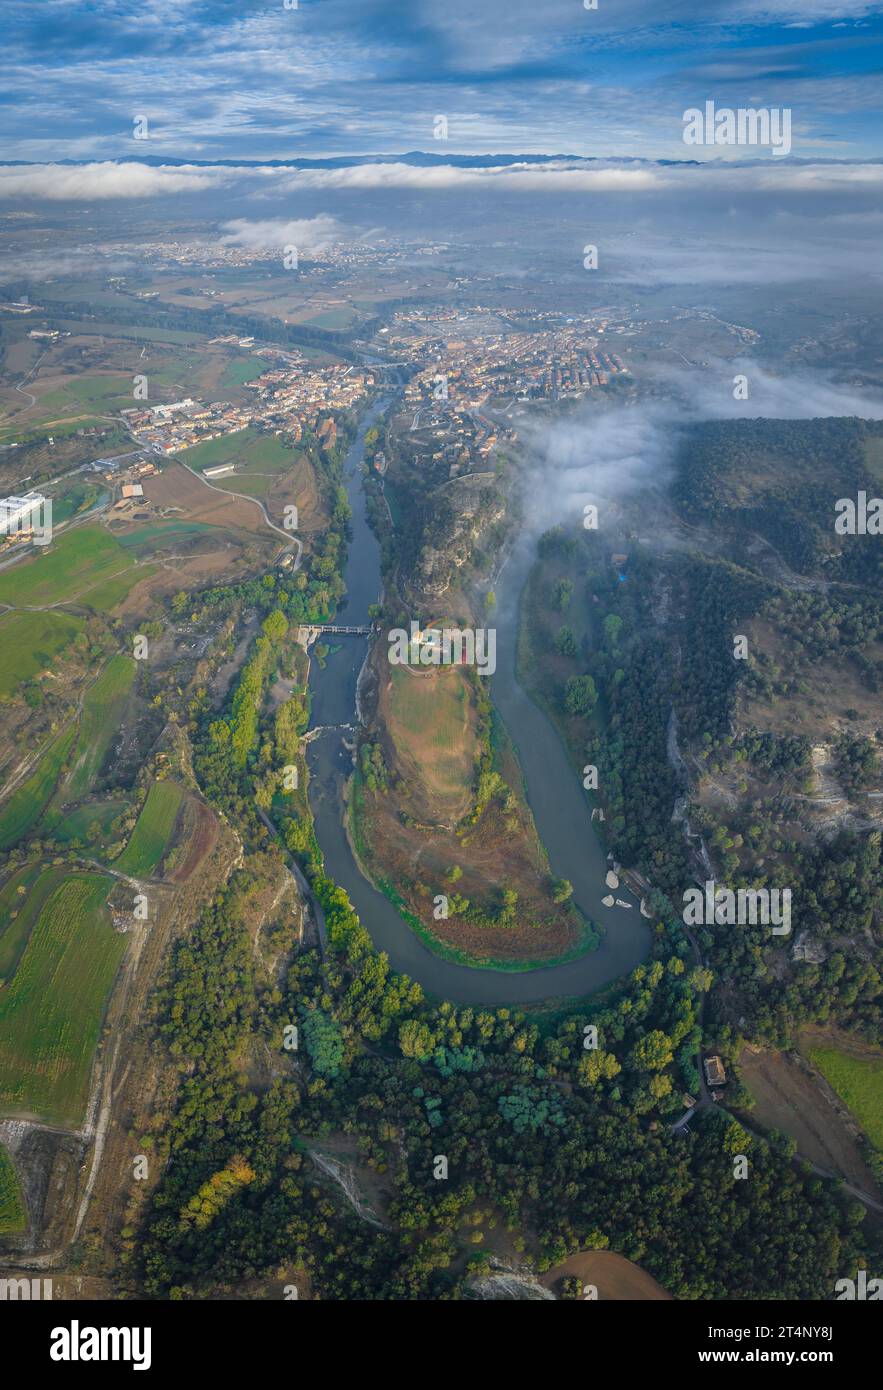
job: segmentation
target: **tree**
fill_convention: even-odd
[[[573,886],[571,882],[565,878],[561,878],[552,880],[552,893],[553,901],[559,904],[566,902],[573,895]]]
[[[563,578],[558,580],[553,589],[553,602],[555,607],[561,612],[565,612],[569,606],[571,601],[573,590],[573,582],[569,579]]]
[[[588,675],[569,678],[565,688],[565,708],[568,714],[581,717],[587,716],[595,707],[598,697],[596,688],[593,678]]]
[[[623,1070],[614,1054],[597,1049],[592,1051],[583,1053],[577,1066],[577,1084],[585,1086],[594,1086],[602,1079],[612,1079]]]
[[[659,1029],[655,1029],[639,1040],[635,1046],[633,1053],[633,1059],[635,1067],[640,1070],[661,1070],[670,1064],[673,1059],[673,1052],[671,1040],[666,1034]]]

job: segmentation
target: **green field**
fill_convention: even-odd
[[[202,341],[202,335],[191,331],[168,329],[156,326],[119,324],[111,321],[97,322],[93,320],[78,320],[59,320],[55,326],[79,336],[100,336],[119,339],[132,339],[138,342],[165,342],[184,345],[193,345]]]
[[[143,550],[150,552],[162,548],[165,541],[175,545],[183,540],[206,535],[216,538],[218,528],[207,523],[176,520],[172,520],[143,525],[119,538],[119,543],[125,548],[139,554]]]
[[[150,874],[160,862],[169,843],[183,796],[183,790],[176,784],[169,781],[153,782],[128,845],[116,862],[115,867],[134,877],[140,877]]]
[[[133,573],[135,561],[107,532],[96,526],[85,525],[62,533],[43,552],[0,573],[0,602],[15,607],[62,603],[76,598],[97,608],[107,607],[96,595],[102,595],[112,577],[119,575],[127,581],[126,591],[144,572]]]
[[[342,331],[347,329],[357,320],[358,316],[350,306],[341,306],[321,311],[310,317],[298,320],[300,324],[306,327],[314,327],[330,331]]]
[[[252,426],[228,436],[196,445],[183,452],[182,457],[190,468],[200,472],[208,467],[235,462],[238,472],[281,473],[295,465],[297,458],[295,451],[288,447],[274,434],[262,434]],[[235,483],[231,474],[215,481],[215,485],[235,489]]]
[[[88,793],[104,762],[111,742],[119,728],[128,696],[134,680],[136,668],[134,660],[128,656],[116,654],[85,693],[79,721],[76,743],[71,759],[71,769],[58,789],[50,808],[50,815],[67,803],[79,800]]]
[[[23,1195],[10,1157],[5,1148],[0,1145],[0,1236],[18,1235],[27,1229],[27,1218]]]
[[[52,839],[65,846],[75,840],[89,846],[97,857],[110,838],[112,824],[127,807],[128,803],[124,800],[111,797],[88,801],[64,814],[52,828]],[[98,826],[98,838],[93,843],[89,839],[89,830],[94,825]]]
[[[428,809],[442,819],[464,814],[471,796],[477,749],[469,689],[462,672],[449,668],[417,675],[405,666],[391,666],[392,684],[389,700],[388,730],[395,746],[400,769],[413,787],[423,789]]]
[[[41,419],[48,420],[93,413],[102,414],[115,413],[122,409],[130,407],[132,403],[132,389],[131,378],[120,376],[75,376],[59,388],[38,397],[37,404]]]
[[[0,808],[0,849],[8,848],[24,835],[37,820],[52,796],[75,735],[75,728],[71,726],[61,732],[42,752],[35,769],[27,779]]]
[[[808,1049],[808,1056],[850,1110],[876,1149],[883,1154],[883,1057],[858,1057],[835,1048],[814,1046]]]
[[[267,363],[249,358],[243,359],[233,359],[226,365],[219,383],[221,388],[229,388],[238,386],[256,379],[267,369]]]
[[[72,1126],[82,1122],[87,1100],[92,1063],[110,990],[125,949],[125,937],[113,930],[105,902],[113,880],[102,874],[67,873],[43,906],[12,980],[0,992],[0,1108],[6,1112],[34,1114],[49,1122]]]
[[[0,989],[13,976],[24,950],[37,917],[49,895],[65,876],[66,870],[61,866],[46,867],[38,863],[33,863],[14,873],[0,891]]]
[[[52,666],[54,658],[67,647],[84,627],[83,620],[61,612],[39,612],[35,613],[8,613],[0,617],[0,697],[10,696],[19,685]]]

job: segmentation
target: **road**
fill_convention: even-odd
[[[321,955],[325,957],[327,949],[327,931],[323,909],[314,894],[308,881],[294,858],[286,853],[286,858],[289,869],[296,882],[303,900],[308,903],[316,925]],[[274,823],[262,808],[258,808],[259,818],[280,844],[284,843],[281,835]]]
[[[204,475],[191,467],[179,457],[177,461],[208,488],[223,496],[234,497],[258,506],[266,524],[273,531],[282,536],[286,543],[286,550],[281,552],[279,558],[290,550],[296,548],[297,552],[292,571],[298,570],[301,563],[303,548],[301,540],[273,523],[260,499],[236,492],[230,489],[219,487],[209,482]]]

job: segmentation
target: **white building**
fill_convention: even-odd
[[[178,402],[158,405],[152,408],[152,414],[156,417],[162,419],[166,419],[174,413],[179,411],[191,409],[195,406],[195,402],[190,398],[186,398]]]
[[[30,492],[23,496],[11,496],[0,500],[0,534],[5,535],[20,534],[31,530],[35,523],[42,524],[42,519],[48,499],[40,493]]]

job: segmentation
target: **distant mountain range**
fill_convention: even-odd
[[[50,163],[67,166],[77,166],[98,163],[138,163],[154,167],[309,168],[338,168],[377,164],[403,164],[419,167],[450,166],[468,168],[499,167],[520,164],[544,164],[560,161],[576,164],[645,165],[659,167],[695,166],[708,163],[731,164],[732,160],[648,159],[632,156],[582,156],[571,154],[541,154],[533,153],[473,155],[412,151],[396,154],[389,153],[286,159],[205,159],[133,154],[101,159],[64,159],[48,161],[0,160],[6,167]],[[778,160],[776,164],[880,164],[883,159],[847,160],[832,158],[802,158],[791,156]],[[749,160],[738,160],[739,167],[771,163],[767,156]]]

